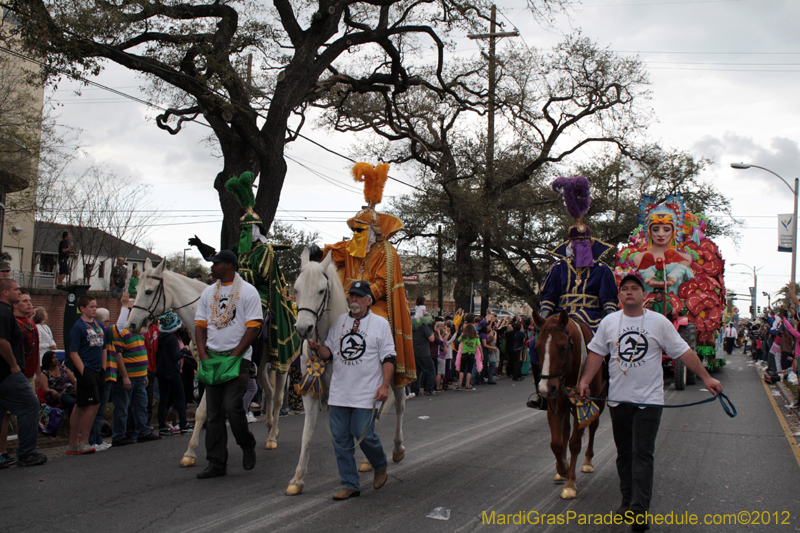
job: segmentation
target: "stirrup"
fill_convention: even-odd
[[[537,392],[533,392],[529,397],[526,403],[527,407],[540,410],[547,410],[547,404],[543,397]]]

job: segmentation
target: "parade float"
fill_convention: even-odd
[[[716,357],[716,341],[721,332],[725,308],[724,261],[716,244],[705,235],[708,221],[702,214],[687,212],[682,196],[672,195],[657,205],[652,197],[644,195],[640,204],[639,225],[632,233],[627,244],[618,251],[615,273],[618,282],[627,274],[638,271],[646,283],[645,307],[668,317],[684,339],[694,349],[710,372],[725,365],[725,359]],[[675,374],[675,388],[680,390],[695,382],[695,375],[687,370],[680,360],[673,360],[665,356],[664,365],[673,369]]]

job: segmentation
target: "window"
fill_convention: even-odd
[[[99,278],[104,279],[105,277],[105,265],[106,261],[101,261],[99,265],[98,276]]]
[[[43,253],[40,256],[39,268],[40,272],[54,273],[57,262],[57,254]]]

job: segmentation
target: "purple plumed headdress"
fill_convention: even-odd
[[[587,267],[593,265],[593,255],[591,250],[592,240],[590,228],[583,223],[581,219],[588,211],[591,202],[589,181],[584,177],[579,176],[575,177],[559,177],[552,184],[552,189],[563,195],[569,216],[575,219],[576,223],[570,228],[568,236],[570,240],[577,267]]]
[[[552,184],[552,189],[556,192],[560,192],[564,198],[569,216],[575,219],[579,219],[588,212],[591,202],[589,181],[584,177],[579,176],[575,177],[558,177]]]

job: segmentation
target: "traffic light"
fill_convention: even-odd
[[[749,311],[751,315],[755,315],[754,309],[755,308],[751,305],[749,309]]]
[[[757,307],[758,313],[759,314],[761,314],[761,306],[759,306]]]

